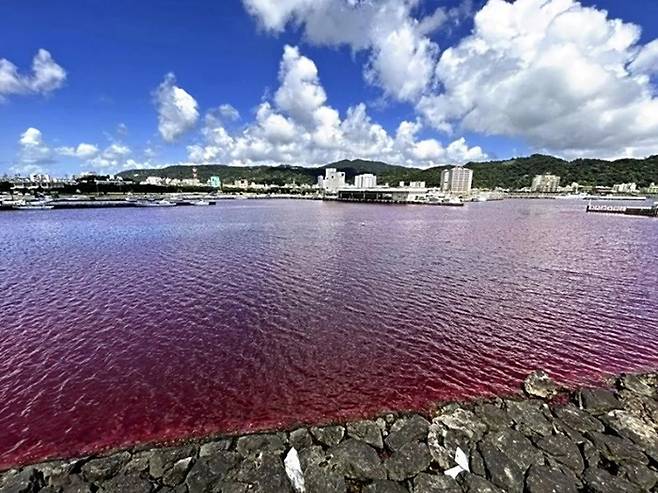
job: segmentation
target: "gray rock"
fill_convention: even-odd
[[[161,478],[167,470],[171,469],[176,462],[191,457],[196,454],[196,449],[192,446],[185,446],[183,447],[175,447],[156,449],[150,450],[149,465],[149,473],[154,478]]]
[[[128,452],[124,452],[114,455],[93,459],[84,464],[81,469],[82,475],[87,481],[94,482],[98,482],[109,478],[118,473],[120,469],[126,465],[132,456]]]
[[[557,394],[558,388],[555,383],[545,371],[541,370],[537,370],[529,375],[524,381],[523,386],[525,393],[531,397],[537,397],[543,399],[549,399],[553,397]]]
[[[589,437],[599,453],[608,461],[618,464],[622,464],[626,462],[636,462],[642,464],[648,464],[648,458],[639,447],[632,442],[624,438],[595,432],[590,432],[587,436]]]
[[[413,493],[437,493],[441,492],[450,493],[461,493],[462,490],[458,482],[454,479],[443,474],[436,475],[424,473],[419,473],[413,481]]]
[[[232,439],[228,438],[229,439],[221,439],[209,442],[202,444],[199,450],[199,457],[207,457],[212,456],[223,451],[229,450],[232,444]]]
[[[639,417],[626,411],[616,410],[599,417],[605,424],[619,435],[633,442],[641,447],[645,453],[658,462],[658,423],[653,423],[649,424]]]
[[[249,435],[241,437],[237,440],[236,449],[242,456],[264,452],[275,454],[283,453],[287,448],[285,434],[280,434],[259,434]]]
[[[34,468],[27,468],[20,471],[12,470],[5,472],[0,481],[0,493],[26,493],[34,491],[37,491],[40,486],[36,472]]]
[[[404,420],[400,427],[392,427],[392,431],[386,439],[385,442],[388,448],[393,451],[400,449],[404,445],[409,442],[427,439],[430,423],[420,415],[412,415],[412,416]]]
[[[470,467],[470,471],[474,474],[482,477],[486,477],[486,468],[482,456],[477,448],[473,448],[470,453],[470,459],[469,463]]]
[[[298,451],[313,445],[313,439],[307,428],[300,428],[293,431],[289,433],[289,442],[291,446],[298,450]]]
[[[195,462],[189,471],[185,481],[190,493],[212,491],[212,487],[217,484],[226,479],[228,473],[238,465],[240,461],[240,456],[236,451],[217,451],[214,455],[201,457]]]
[[[593,388],[589,389],[583,389],[579,392],[582,400],[583,408],[594,414],[598,414],[610,411],[615,409],[619,409],[623,408],[623,404],[618,400],[612,391],[600,388]]]
[[[333,467],[347,478],[361,480],[386,479],[386,472],[375,449],[363,442],[352,438],[348,438],[337,446],[331,449],[328,455],[331,457],[330,462]]]
[[[345,433],[345,428],[342,426],[335,425],[337,426],[313,427],[311,429],[311,433],[319,442],[328,447],[332,447],[338,445],[344,437]]]
[[[91,485],[85,481],[77,474],[72,474],[74,475],[69,476],[66,481],[62,484],[59,490],[62,493],[92,493],[93,490]],[[44,490],[40,490],[40,492]]]
[[[447,429],[458,431],[467,436],[469,440],[479,441],[487,431],[487,426],[482,420],[471,411],[461,408],[456,409],[440,413],[433,419],[433,423],[437,422],[443,424]]]
[[[383,442],[381,429],[376,423],[372,421],[365,420],[347,424],[347,432],[348,436],[361,440],[368,444],[380,449],[383,448]]]
[[[531,465],[540,465],[544,463],[544,458],[542,452],[535,447],[526,437],[516,430],[507,430],[490,434],[480,443],[485,444],[490,443],[514,462],[522,473],[525,473]],[[487,464],[486,457],[482,454],[485,460],[485,464],[488,470],[490,465]]]
[[[253,488],[250,491],[262,493],[283,493],[288,492],[292,493],[292,488],[290,484],[280,455],[270,452],[260,452],[262,453],[253,454],[244,459],[240,467],[237,477],[238,481],[245,483],[251,483]]]
[[[526,493],[577,493],[577,489],[572,479],[558,469],[545,466],[539,466],[533,465],[528,472],[526,480]]]
[[[617,381],[618,388],[628,390],[633,393],[655,399],[658,399],[658,374],[646,375],[638,375],[628,374],[626,375],[622,375]]]
[[[505,409],[489,403],[475,405],[474,412],[490,430],[500,430],[508,428],[513,425],[513,421]]]
[[[644,465],[636,463],[628,463],[621,465],[618,474],[618,475],[626,479],[630,482],[641,487],[644,491],[651,491],[658,483],[658,472]]]
[[[585,483],[587,487],[587,491],[593,493],[640,493],[640,488],[632,484],[626,480],[612,475],[608,472],[602,469],[587,469],[583,475]]]
[[[385,462],[385,466],[388,472],[388,477],[393,480],[400,481],[410,478],[430,467],[431,457],[427,445],[419,442],[408,442],[390,456]]]
[[[183,483],[190,468],[192,464],[193,459],[190,457],[177,461],[169,470],[167,470],[164,474],[162,478],[162,484],[173,487]]]
[[[308,493],[346,493],[347,487],[344,477],[339,473],[327,466],[317,466],[315,465],[310,467],[304,472],[305,488]]]
[[[583,458],[577,445],[564,435],[553,435],[548,437],[543,437],[536,441],[536,445],[560,463],[565,465],[573,471],[579,474],[584,470],[584,463]]]
[[[316,445],[300,450],[298,454],[302,471],[306,471],[306,469],[312,466],[326,465],[327,461],[327,457],[325,451],[320,445]]]
[[[122,473],[126,475],[141,475],[145,473],[149,470],[150,464],[150,452],[146,451],[141,451],[143,452],[134,453],[131,457],[128,463],[123,467]]]
[[[540,401],[527,400],[525,401],[506,401],[506,405],[509,416],[514,420],[516,427],[520,432],[529,437],[550,435],[553,431],[553,425],[549,420],[550,412],[546,404]]]
[[[487,472],[488,479],[497,486],[501,488],[508,493],[522,493],[524,488],[524,471],[506,454],[500,450],[489,440],[485,440],[477,446],[483,458]]]
[[[463,489],[466,493],[503,493],[502,490],[489,481],[477,475],[465,473],[461,475],[461,482]]]
[[[128,475],[120,474],[102,483],[100,491],[104,493],[115,493],[119,492],[124,493],[149,493],[154,491],[154,485],[148,480],[135,475]]]
[[[250,491],[251,485],[247,485],[242,483],[231,481],[223,482],[218,488],[218,493],[246,493]]]
[[[576,408],[572,403],[566,406],[554,408],[553,411],[556,416],[560,420],[555,423],[559,426],[559,421],[565,424],[570,428],[582,433],[590,431],[603,432],[605,428],[603,424],[595,418],[585,411]]]
[[[448,432],[443,427],[443,425],[436,423],[432,423],[429,428],[428,437],[427,441],[430,453],[432,458],[439,466],[443,470],[451,468],[455,465],[454,460],[455,450],[450,450],[443,445],[443,434]]]
[[[409,493],[409,490],[407,488],[396,482],[388,480],[377,480],[362,489],[362,493]]]

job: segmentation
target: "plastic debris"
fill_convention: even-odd
[[[470,472],[469,461],[468,457],[461,448],[457,447],[455,454],[455,461],[458,465],[445,471],[445,475],[447,475],[455,479],[462,472]]]
[[[289,451],[284,460],[285,471],[290,481],[292,486],[296,493],[305,493],[304,478],[297,451],[293,446]]]

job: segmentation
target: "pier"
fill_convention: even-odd
[[[630,207],[622,205],[606,205],[608,204],[593,205],[589,203],[586,209],[586,212],[591,213],[599,213],[618,214],[635,216],[654,217],[658,217],[658,204],[648,207]]]

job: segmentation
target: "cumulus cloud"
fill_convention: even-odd
[[[470,12],[470,0],[466,1],[452,9],[440,7],[425,17],[417,18],[413,15],[419,0],[384,0],[377,2],[358,0],[243,0],[246,10],[254,16],[265,30],[276,33],[283,31],[288,24],[301,26],[306,39],[313,44],[332,46],[347,45],[355,51],[368,50],[369,59],[364,73],[367,81],[382,88],[387,95],[402,101],[415,101],[431,83],[439,51],[437,44],[430,39],[430,34],[449,21],[457,22]]]
[[[18,164],[21,166],[33,166],[53,163],[53,154],[51,149],[44,141],[42,133],[39,129],[31,127],[22,133],[18,142],[20,147],[18,158]]]
[[[188,93],[183,89],[177,86],[174,74],[169,73],[154,92],[154,97],[158,112],[158,119],[159,123],[158,128],[161,135],[164,140],[171,143],[190,130],[195,126],[199,117],[198,106],[197,101]]]
[[[10,95],[41,94],[47,94],[63,86],[67,76],[66,71],[54,61],[50,53],[46,50],[40,49],[34,57],[32,65],[32,73],[29,75],[21,74],[18,69],[13,63],[6,59],[0,59],[0,102]]]
[[[89,159],[95,156],[99,153],[98,147],[92,144],[84,143],[80,143],[77,147],[69,146],[60,147],[56,149],[57,153],[63,156],[74,157],[81,159]]]
[[[395,135],[390,135],[385,128],[372,120],[364,103],[349,108],[343,119],[336,109],[327,104],[327,95],[320,81],[318,71],[314,62],[300,53],[297,47],[285,46],[279,72],[279,86],[271,101],[265,101],[258,106],[253,122],[233,134],[226,128],[220,115],[215,110],[207,113],[202,133],[203,141],[187,147],[189,161],[200,163],[219,162],[233,164],[274,164],[287,163],[307,165],[323,164],[335,160],[355,157],[377,159],[399,164],[423,166],[484,159],[486,155],[480,147],[469,147],[462,138],[446,146],[434,139],[418,139],[417,135],[423,130],[422,122],[403,122]]]
[[[451,129],[455,125],[480,133],[520,137],[537,149],[575,157],[586,155],[606,157],[642,155],[648,152],[658,152],[658,104],[649,74],[656,71],[658,47],[655,41],[645,46],[639,45],[640,27],[609,18],[605,11],[583,6],[574,0],[521,0],[511,3],[500,0],[490,0],[476,15],[473,33],[442,53],[436,68],[436,78],[443,90],[439,93],[425,95],[416,107],[437,129]]]

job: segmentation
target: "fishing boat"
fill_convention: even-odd
[[[193,201],[191,202],[193,206],[209,206],[210,204],[210,202],[209,201],[200,199],[200,200]]]
[[[138,207],[174,207],[177,205],[176,204],[167,200],[163,199],[162,200],[154,201],[138,201],[134,203]]]
[[[54,209],[54,205],[49,204],[48,201],[35,201],[31,202],[21,201],[21,203],[14,205],[13,208],[15,210],[49,210]]]

